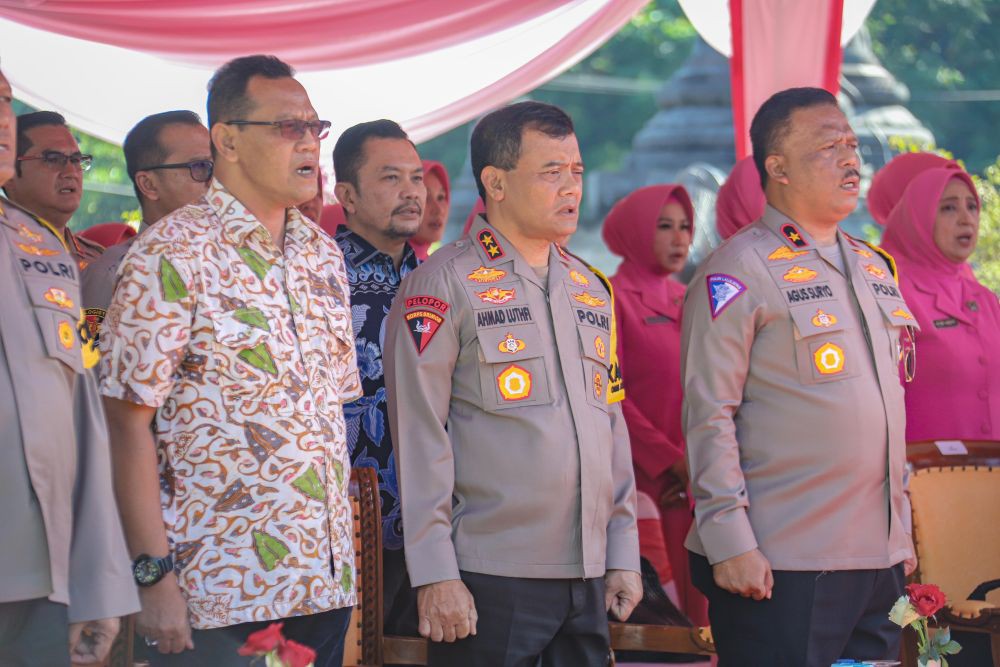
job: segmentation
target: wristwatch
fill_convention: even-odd
[[[154,558],[146,554],[140,554],[132,564],[133,576],[137,584],[142,587],[148,587],[157,583],[168,573],[174,569],[174,562],[171,553],[162,558]]]

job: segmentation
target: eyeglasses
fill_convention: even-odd
[[[83,171],[88,171],[92,165],[93,156],[79,153],[79,152],[69,155],[56,151],[46,151],[36,156],[20,156],[15,159],[18,161],[24,161],[41,160],[45,166],[55,170],[62,170],[69,163]]]
[[[287,140],[298,141],[304,137],[306,130],[310,131],[314,138],[322,140],[328,136],[332,123],[324,120],[308,121],[292,119],[277,121],[260,121],[238,120],[225,121],[225,125],[250,126],[273,126],[278,128],[282,137]]]
[[[214,169],[214,162],[211,160],[198,160],[184,163],[175,163],[155,165],[135,170],[138,171],[152,171],[166,169],[175,169],[186,168],[189,170],[191,178],[195,181],[201,183],[207,182],[212,178]]]

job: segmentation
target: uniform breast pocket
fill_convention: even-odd
[[[226,402],[241,409],[255,411],[263,409],[269,412],[280,413],[283,403],[289,403],[281,390],[279,362],[275,355],[276,338],[273,334],[274,321],[263,310],[256,308],[242,308],[232,311],[219,312],[212,315],[215,346],[214,357],[218,374],[219,388]]]
[[[35,317],[42,334],[48,356],[64,363],[76,372],[82,372],[85,367],[85,357],[92,354],[96,357],[96,353],[84,350],[84,345],[89,341],[89,332],[79,318],[80,314],[78,287],[71,282],[60,278],[42,279],[26,276],[24,280],[31,300]]]
[[[857,376],[862,361],[847,344],[845,316],[839,303],[831,301],[818,305],[801,306],[790,310],[795,329],[795,348],[796,362],[800,381],[806,385],[833,382]]]
[[[588,403],[605,412],[609,409],[607,399],[611,351],[609,334],[601,330],[584,326],[577,326],[581,347],[581,360],[583,365],[584,381]]]
[[[535,324],[477,330],[480,349],[480,378],[484,409],[488,411],[499,411],[521,406],[542,405],[550,403],[551,399],[545,365],[544,352]]]

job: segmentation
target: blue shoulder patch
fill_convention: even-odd
[[[706,279],[711,308],[712,320],[716,319],[732,302],[747,290],[746,286],[736,278],[725,274],[709,274]]]

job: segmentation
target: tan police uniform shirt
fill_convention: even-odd
[[[696,519],[685,545],[714,564],[759,547],[775,570],[826,570],[887,568],[910,557],[909,507],[904,494],[905,455],[903,391],[898,373],[903,327],[915,324],[885,260],[869,247],[838,231],[837,238],[848,276],[821,256],[813,239],[790,219],[769,206],[763,217],[716,250],[697,271],[687,290],[683,328],[684,421]]]
[[[98,259],[105,251],[105,247],[96,242],[75,234],[67,227],[64,231],[66,244],[77,263],[78,268],[82,271],[91,263]]]
[[[0,322],[0,411],[5,429],[0,470],[0,501],[4,514],[4,538],[0,556],[0,602],[42,598],[69,605],[69,622],[121,616],[140,609],[112,489],[109,450],[103,413],[92,374],[84,372],[98,357],[82,323],[77,267],[60,238],[36,218],[0,198],[0,302],[5,306]]]
[[[613,312],[611,299],[600,281],[582,262],[552,246],[547,279],[541,279],[512,245],[480,218],[467,237],[439,250],[404,279],[389,315],[384,349],[390,423],[397,459],[408,570],[414,587],[459,577],[459,570],[509,577],[570,578],[603,576],[606,569],[639,570],[633,475],[627,433],[619,404],[608,402]]]
[[[107,248],[99,257],[88,264],[81,272],[81,287],[84,315],[89,331],[98,344],[100,339],[100,328],[113,297],[120,265],[137,236],[133,236],[123,242]]]

